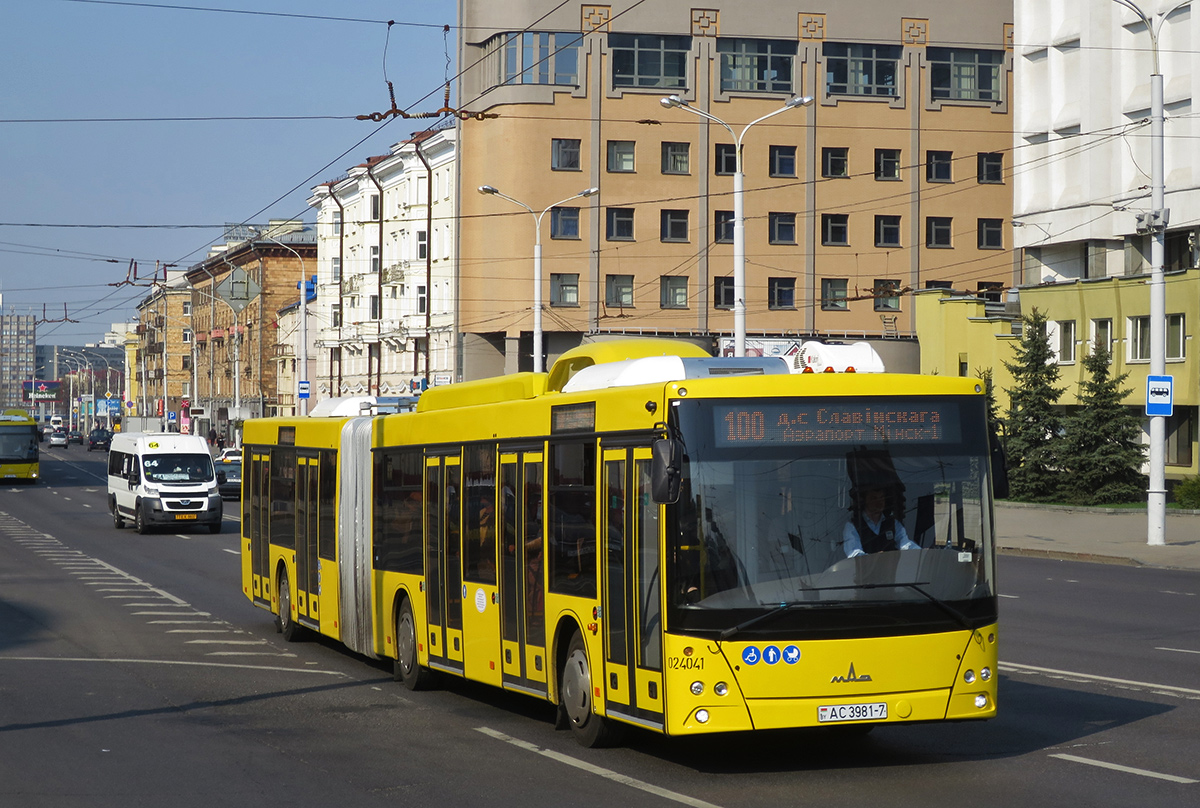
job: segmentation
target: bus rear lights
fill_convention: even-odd
[[[991,672],[989,667],[983,667],[980,672],[980,679],[985,682],[989,681],[991,678]]]
[[[974,703],[977,708],[982,709],[986,708],[989,702],[987,694],[979,694],[975,696]]]
[[[695,681],[690,685],[690,690],[692,694],[698,696],[703,694],[704,690],[704,684],[699,681]]]
[[[724,682],[718,682],[714,687],[714,693],[718,696],[722,697],[727,695],[728,691],[728,685]]]
[[[969,669],[964,672],[963,680],[968,684],[973,684],[976,680],[976,675],[973,669]]]
[[[705,709],[698,709],[695,714],[695,718],[698,723],[703,724],[707,723],[709,719],[709,712]]]

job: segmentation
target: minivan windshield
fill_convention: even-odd
[[[212,459],[206,454],[158,454],[148,455],[143,458],[143,471],[146,481],[157,483],[200,483],[212,481],[214,477]]]

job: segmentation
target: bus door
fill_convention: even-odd
[[[426,595],[430,667],[459,673],[463,672],[461,549],[460,537],[461,515],[459,504],[461,475],[459,457],[427,457],[425,470],[426,536]]]
[[[497,506],[496,446],[489,444],[466,447],[463,455],[462,536],[464,671],[468,678],[494,685],[502,685],[501,623],[497,565]]]
[[[602,487],[605,496],[601,522],[602,616],[605,656],[604,678],[607,712],[659,730],[663,727],[660,578],[659,573],[659,509],[650,496],[650,451],[642,447],[604,449]]]
[[[269,454],[259,451],[252,451],[248,456],[248,507],[249,519],[243,524],[243,533],[249,545],[250,570],[253,602],[270,606],[271,593],[270,550],[269,546],[270,482]]]
[[[542,528],[543,522],[543,453],[539,452],[501,453],[498,500],[499,508],[497,527],[501,561],[499,586],[500,590],[503,683],[506,688],[543,696],[547,693],[547,674],[544,601],[545,583]]]
[[[318,551],[319,482],[320,472],[318,456],[301,456],[297,458],[296,505],[296,536],[295,549],[296,579],[295,583],[298,620],[301,624],[319,630],[320,566]]]

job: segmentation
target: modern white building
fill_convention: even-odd
[[[1014,246],[1023,252],[1025,284],[1140,274],[1149,270],[1149,236],[1138,233],[1138,215],[1151,209],[1150,77],[1154,68],[1154,51],[1148,29],[1132,11],[1115,0],[1015,0],[1014,127],[1012,183],[1014,194]],[[1170,210],[1165,265],[1166,270],[1195,266],[1200,225],[1200,153],[1195,148],[1198,126],[1193,101],[1200,86],[1200,17],[1186,0],[1133,0],[1149,17],[1166,13],[1158,37],[1158,53],[1164,81],[1165,123],[1164,146],[1166,205]]]
[[[313,399],[350,395],[398,395],[457,380],[455,302],[457,297],[456,242],[454,211],[456,132],[451,128],[417,133],[392,147],[391,152],[353,167],[345,177],[315,187],[308,203],[317,210],[318,244],[318,281],[315,311],[316,376],[313,380]]]

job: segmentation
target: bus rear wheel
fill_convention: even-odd
[[[575,633],[569,644],[565,662],[559,680],[559,707],[579,744],[588,748],[611,746],[620,740],[620,727],[612,721],[595,713],[592,695],[592,679],[584,641],[580,633]]]
[[[411,691],[426,689],[432,684],[433,672],[419,665],[417,635],[415,621],[410,603],[406,598],[398,610],[395,629],[395,639],[397,655],[394,665],[394,679],[400,682]]]
[[[291,611],[291,599],[289,579],[286,569],[281,569],[277,585],[278,599],[278,612],[275,623],[278,632],[282,634],[285,641],[292,642],[298,638],[300,630],[299,626],[292,616]]]

